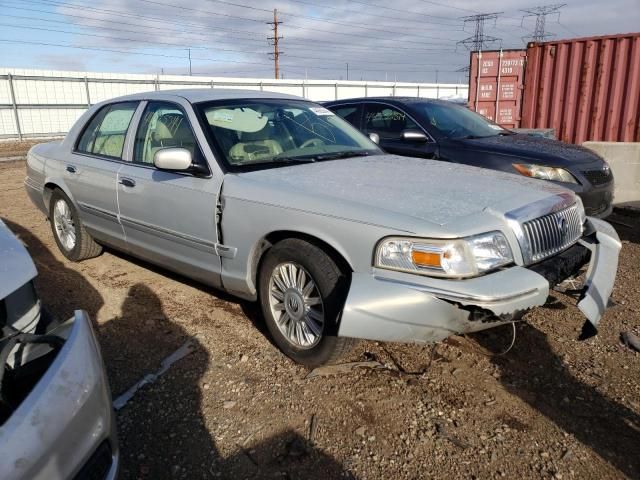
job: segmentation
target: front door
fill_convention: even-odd
[[[118,220],[117,189],[117,173],[122,165],[122,158],[127,132],[138,102],[121,102],[107,105],[99,110],[87,125],[67,162],[63,165],[65,181],[79,209],[84,226],[97,239],[121,248],[125,248],[124,232]]]
[[[220,286],[220,259],[215,250],[218,240],[216,214],[220,182],[212,178],[206,178],[185,172],[172,172],[156,169],[153,162],[154,154],[161,149],[175,147],[189,149],[195,162],[206,162],[194,134],[189,120],[181,106],[168,102],[151,101],[147,104],[141,118],[134,140],[132,161],[122,167],[118,173],[118,197],[120,213],[120,220],[123,225],[129,250],[136,255],[190,277],[214,286]]]

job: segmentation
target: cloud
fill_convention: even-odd
[[[133,71],[187,73],[190,48],[194,73],[233,76],[271,77],[273,68],[269,53],[273,50],[267,39],[271,35],[272,5],[279,10],[281,45],[281,68],[287,78],[345,78],[349,69],[349,79],[419,81],[456,81],[465,79],[456,70],[468,64],[469,53],[458,41],[472,35],[473,25],[464,23],[461,17],[478,11],[503,12],[496,21],[485,24],[485,34],[501,38],[503,48],[522,48],[523,40],[536,22],[533,18],[522,19],[521,8],[531,7],[531,0],[475,0],[397,0],[393,3],[382,0],[278,0],[267,7],[264,3],[245,0],[134,0],[96,0],[89,4],[79,0],[41,0],[50,3],[48,7],[33,3],[53,13],[46,17],[50,22],[33,22],[32,25],[77,33],[51,33],[50,40],[123,53],[91,52],[92,66],[99,62],[101,70],[132,65]],[[567,37],[632,31],[640,22],[637,0],[610,0],[604,9],[601,0],[571,0],[562,10],[559,24],[554,16],[547,19],[547,29],[562,38]],[[59,58],[60,66],[74,62],[63,55],[50,55],[44,46],[35,60]]]

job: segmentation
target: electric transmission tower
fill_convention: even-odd
[[[557,15],[558,23],[560,16],[560,9],[567,4],[550,4],[548,5],[539,6],[520,10],[525,13],[522,18],[521,25],[523,25],[526,18],[531,17],[536,17],[536,21],[535,28],[530,37],[524,37],[523,40],[529,39],[533,42],[543,42],[546,38],[555,36],[555,33],[547,33],[545,29],[547,16],[552,15]]]
[[[471,51],[481,51],[496,43],[501,43],[501,39],[497,37],[486,35],[484,32],[486,22],[491,20],[496,21],[498,17],[502,12],[496,12],[492,13],[484,13],[462,17],[465,26],[471,22],[474,26],[474,34],[471,36],[458,42]]]
[[[268,41],[269,39],[274,48],[273,53],[270,54],[274,62],[274,71],[275,79],[280,78],[279,61],[279,57],[284,53],[279,48],[279,42],[283,37],[278,35],[278,26],[284,22],[278,20],[277,9],[273,9],[273,22],[267,22],[267,24],[272,26],[273,36],[271,37],[267,37]]]

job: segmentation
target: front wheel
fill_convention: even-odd
[[[353,342],[351,338],[337,337],[339,319],[344,303],[348,287],[348,277],[343,273],[330,256],[317,246],[299,239],[287,239],[278,243],[268,251],[260,269],[259,286],[261,308],[268,328],[274,341],[281,350],[296,362],[313,367],[333,362],[349,350]]]

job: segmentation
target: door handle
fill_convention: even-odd
[[[75,174],[77,171],[76,167],[72,165],[67,165],[66,167],[66,171],[70,173]]]
[[[129,188],[135,187],[136,184],[134,180],[129,178],[121,178],[119,182],[122,185],[126,187],[131,187]]]

